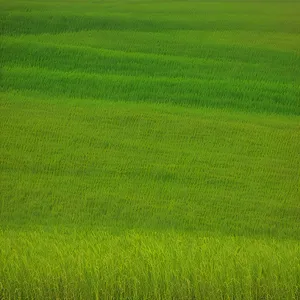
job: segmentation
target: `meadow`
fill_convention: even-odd
[[[300,1],[219,1],[73,0],[51,1],[0,0],[1,113],[0,258],[0,299],[296,299],[300,299],[300,17]]]

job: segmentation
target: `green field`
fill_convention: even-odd
[[[300,299],[300,1],[224,1],[68,0],[56,1],[0,0],[1,113],[0,246],[0,299],[225,299]]]

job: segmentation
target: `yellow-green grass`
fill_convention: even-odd
[[[281,236],[296,239],[300,234],[297,219],[299,212],[297,205],[300,159],[298,154],[300,147],[298,118],[237,113],[211,109],[199,110],[173,108],[166,106],[89,101],[83,103],[79,100],[24,97],[15,93],[3,94],[2,116],[4,121],[2,125],[2,182],[6,188],[3,194],[1,223],[40,224],[46,225],[66,223],[125,228],[204,230],[223,232],[227,234]]]
[[[299,2],[197,1],[78,1],[74,0],[46,1],[0,0],[1,108],[0,288],[0,299],[299,299],[300,295],[300,190],[300,67]]]
[[[1,249],[0,254],[0,262],[6,264],[0,270],[1,281],[0,290],[4,299],[299,299],[299,271],[300,257],[299,244],[294,241],[277,241],[270,239],[262,239],[222,236],[218,237],[204,236],[198,234],[167,232],[152,233],[129,232],[119,235],[98,231],[54,231],[50,232],[40,231],[8,231],[0,232]]]

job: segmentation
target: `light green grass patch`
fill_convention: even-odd
[[[55,299],[168,299],[220,299],[227,298],[248,299],[271,298],[275,295],[280,299],[297,299],[299,292],[299,263],[300,251],[299,244],[293,241],[260,240],[243,238],[211,237],[178,233],[146,233],[130,232],[119,236],[100,231],[79,232],[73,231],[59,232],[32,231],[18,232],[10,230],[0,232],[0,240],[2,247],[0,254],[0,263],[6,266],[0,270],[0,293],[4,298]]]

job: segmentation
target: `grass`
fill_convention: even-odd
[[[260,240],[250,238],[204,237],[187,233],[127,233],[120,236],[97,231],[64,233],[32,231],[21,232],[7,231],[1,234],[1,241],[4,248],[1,253],[1,257],[11,267],[3,273],[3,297],[11,298],[86,299],[221,299],[231,295],[238,299],[271,299],[275,296],[284,299],[297,299],[299,295],[299,245],[295,242],[288,243],[266,239]]]
[[[300,208],[299,204],[300,168],[300,70],[299,2],[270,2],[130,1],[12,1],[8,2],[1,0],[1,53],[1,184],[0,219],[0,299],[299,299],[300,295]]]

